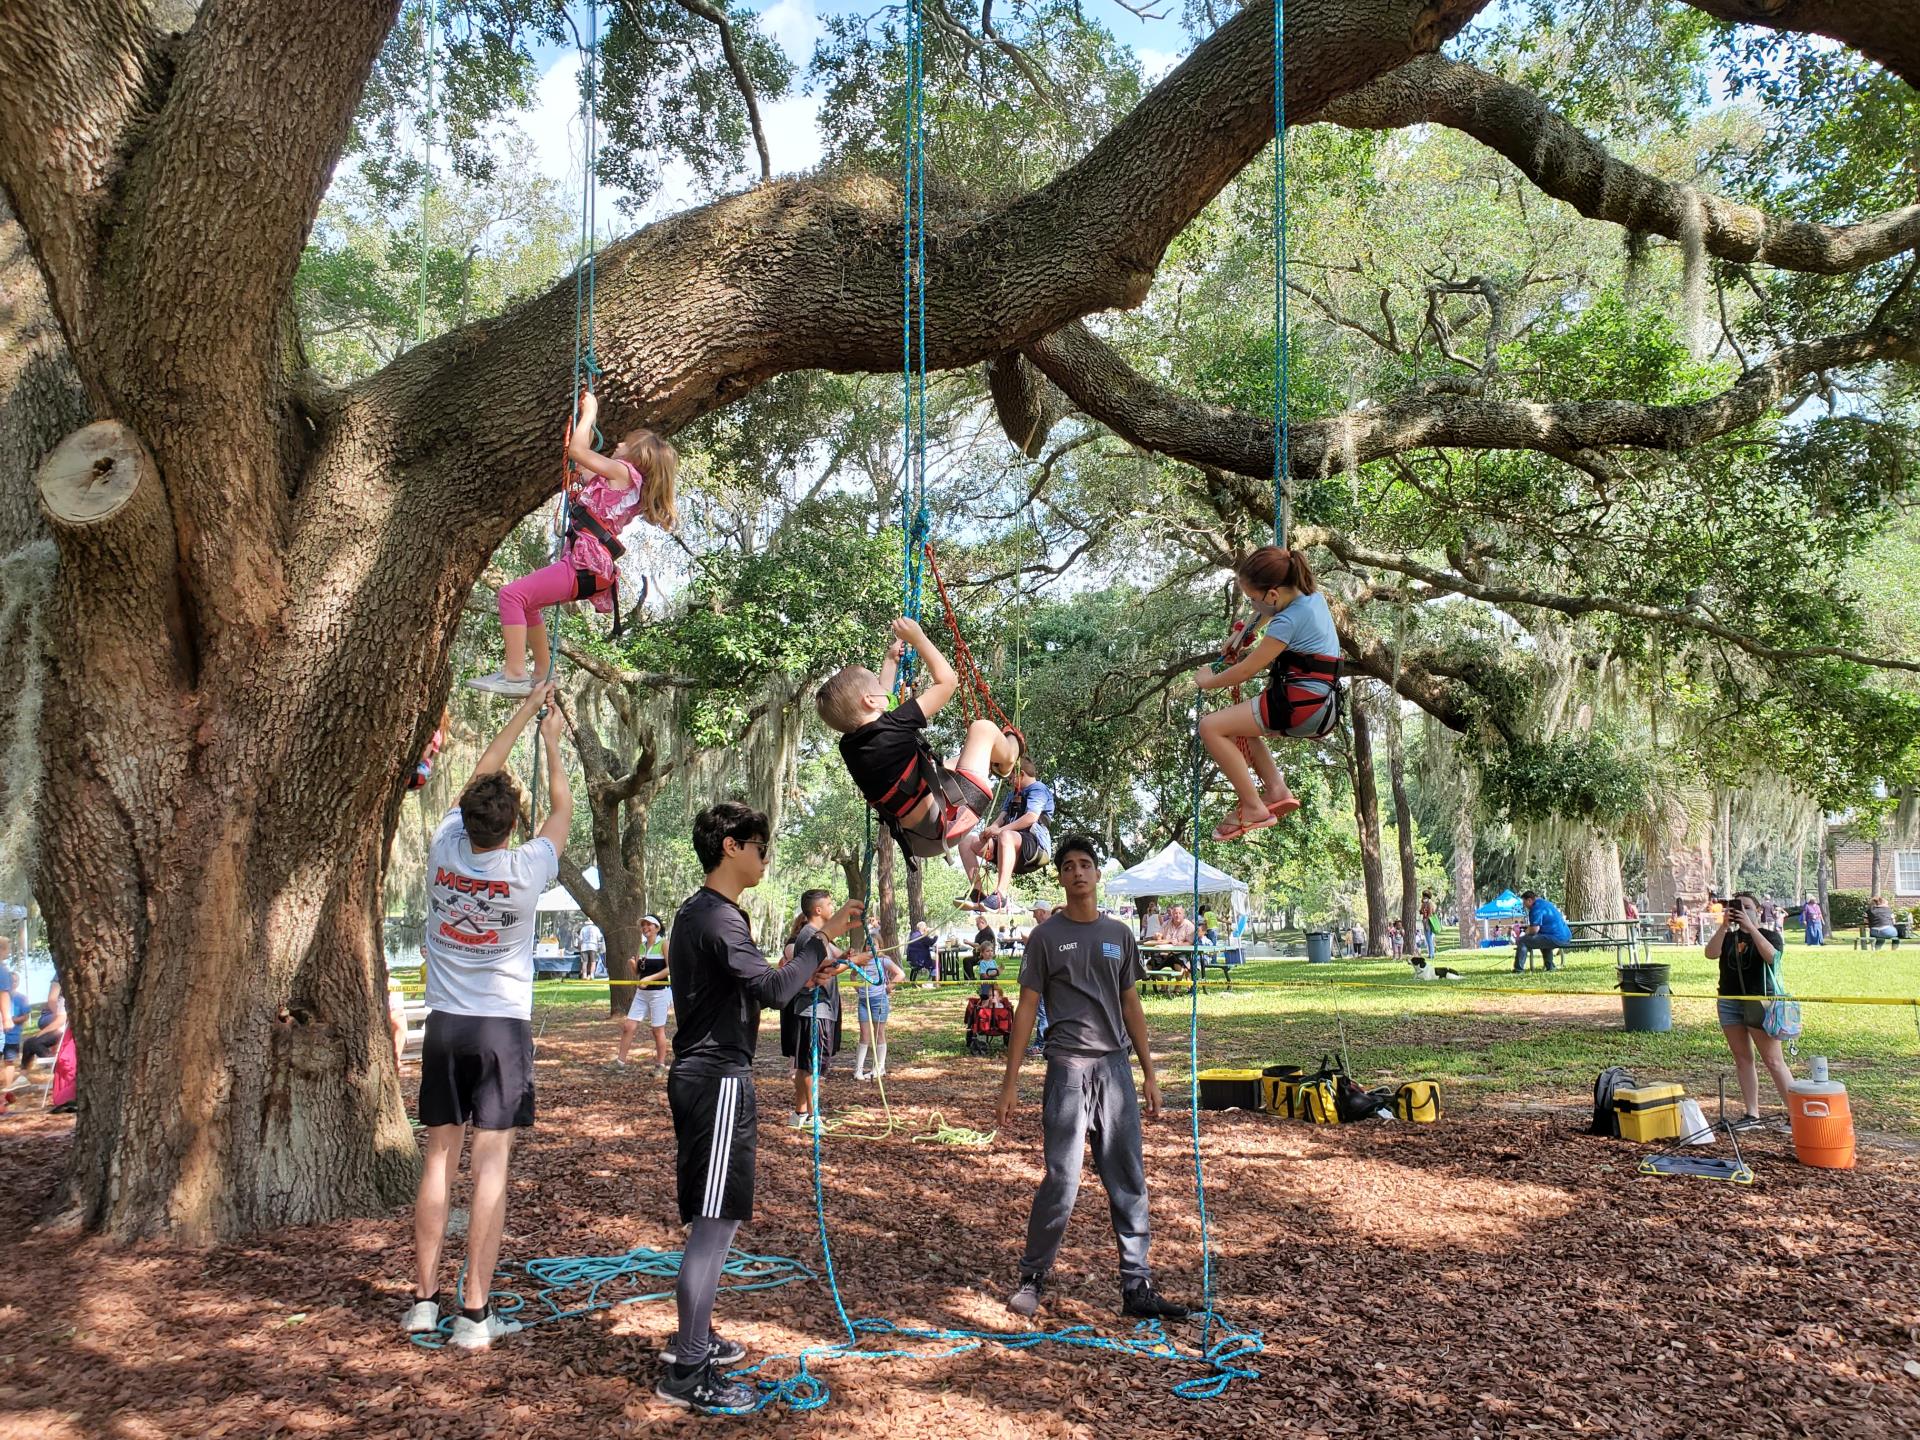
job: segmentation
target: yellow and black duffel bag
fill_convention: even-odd
[[[1399,1120],[1422,1123],[1437,1123],[1443,1113],[1438,1083],[1427,1079],[1403,1083],[1396,1089],[1394,1097],[1394,1113]]]
[[[1340,1120],[1338,1100],[1339,1094],[1339,1081],[1337,1077],[1324,1074],[1300,1082],[1293,1095],[1294,1115],[1312,1124],[1337,1124]]]

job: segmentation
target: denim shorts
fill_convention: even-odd
[[[890,1018],[890,996],[886,990],[878,987],[857,990],[858,1012],[860,1017],[872,1023],[885,1024]]]
[[[1720,998],[1717,1002],[1717,1010],[1719,1022],[1722,1026],[1757,1026],[1757,1019],[1748,1019],[1747,1002],[1738,999]]]

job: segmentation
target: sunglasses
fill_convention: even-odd
[[[754,846],[763,862],[770,858],[772,850],[772,841],[756,838],[735,841],[743,849],[748,846]]]

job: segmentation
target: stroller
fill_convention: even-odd
[[[1014,1010],[998,984],[981,984],[978,994],[967,1000],[965,1015],[966,1047],[970,1055],[990,1054],[996,1042],[1003,1051],[1008,1046]]]

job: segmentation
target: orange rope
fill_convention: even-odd
[[[931,544],[927,544],[924,551],[952,638],[954,654],[953,662],[959,679],[959,691],[963,713],[969,723],[982,716],[992,717],[1004,730],[1020,733],[994,700],[988,683],[961,631],[956,613],[946,590]]]

